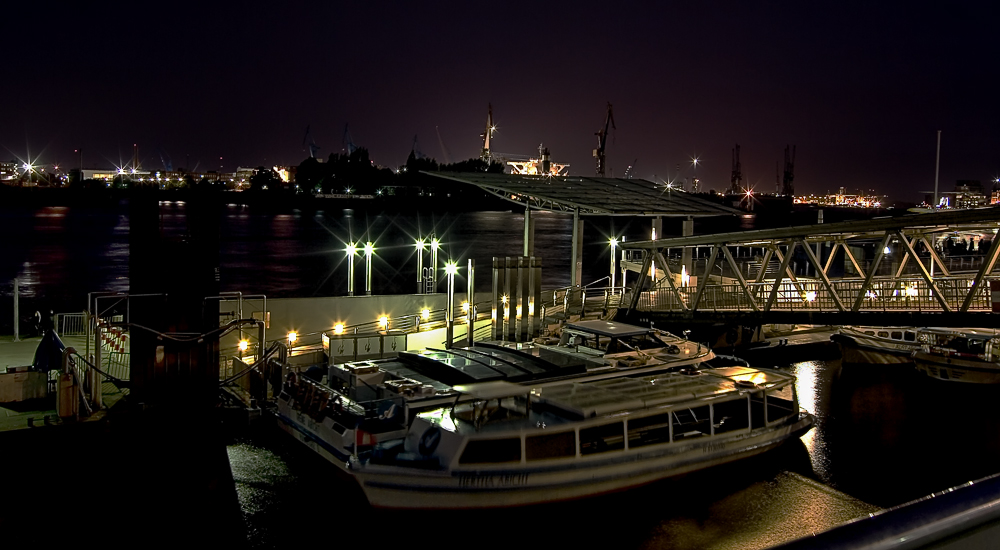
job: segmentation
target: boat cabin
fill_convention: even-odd
[[[793,377],[781,373],[742,367],[725,367],[686,373],[666,373],[641,377],[623,377],[584,382],[576,382],[532,388],[500,381],[456,387],[463,394],[454,406],[418,414],[405,442],[406,450],[421,456],[423,468],[431,457],[444,468],[493,463],[530,463],[562,459],[572,460],[665,448],[703,438],[726,438],[798,420],[799,411]],[[432,432],[441,444],[430,452],[423,443]]]
[[[932,353],[975,359],[991,362],[999,358],[993,353],[1000,348],[1000,335],[991,330],[973,329],[926,328],[919,331],[919,342],[927,347],[928,351]]]

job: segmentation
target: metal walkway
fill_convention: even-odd
[[[643,276],[635,278],[626,297],[628,315],[651,319],[678,318],[709,320],[754,318],[770,323],[790,323],[973,326],[987,326],[985,316],[993,312],[990,283],[1000,284],[1000,274],[992,274],[1000,249],[1000,239],[994,238],[1000,223],[1000,207],[920,214],[870,220],[675,238],[627,243],[624,268]],[[954,248],[950,243],[960,242],[961,257],[942,257],[942,252]],[[681,265],[681,250],[694,248],[694,258],[689,265]]]

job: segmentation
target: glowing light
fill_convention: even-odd
[[[351,242],[353,243],[349,243],[345,249],[345,251],[347,255],[352,256],[357,254],[358,250],[356,243]]]
[[[681,284],[683,288],[689,286],[690,280],[690,275],[687,273],[685,265],[682,265],[681,276]]]
[[[423,239],[418,239],[415,241],[415,245],[418,250],[423,250],[426,246],[426,245]]]
[[[430,314],[430,310],[426,308],[424,308],[423,310],[422,308],[420,315],[422,320],[425,321],[429,320]]]
[[[445,267],[445,271],[447,275],[455,275],[458,271],[458,265],[454,262],[448,262]]]
[[[890,254],[891,252],[891,250],[889,246],[885,246],[883,252],[883,254]]]
[[[816,292],[814,291],[808,291],[806,294],[805,298],[807,302],[811,302],[815,301],[816,297]]]
[[[434,252],[435,251],[439,248],[440,244],[438,239],[435,238],[431,240],[431,248]]]
[[[501,298],[501,301],[503,304],[507,304],[508,302],[508,297],[507,295],[503,295]]]
[[[334,325],[334,334],[340,335],[344,333],[344,328],[345,328],[343,323],[338,323]]]
[[[918,292],[917,288],[914,286],[910,286],[906,288],[906,295],[909,297],[913,297],[917,296]]]
[[[375,250],[373,243],[367,241],[364,247],[364,255],[369,256],[373,254]]]
[[[245,352],[248,350],[249,344],[248,340],[244,339],[239,341],[238,347],[241,352]]]
[[[470,307],[468,302],[464,301],[461,306],[463,313],[468,314],[469,310]]]
[[[697,157],[692,157],[691,161],[693,166],[696,168],[698,164],[700,161],[700,159],[696,156]]]
[[[609,243],[611,247],[613,250],[617,247],[618,243],[618,241],[616,237],[611,237],[613,238],[609,239]]]
[[[297,340],[298,336],[296,332],[292,331],[289,331],[287,335],[287,339],[290,345],[295,343]]]
[[[385,330],[387,329],[389,324],[389,320],[388,316],[383,315],[378,318],[378,324],[380,328],[380,329]]]
[[[521,305],[517,305],[516,308],[516,315],[519,319],[522,315],[522,307]]]

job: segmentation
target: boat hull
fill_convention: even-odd
[[[907,364],[913,362],[912,353],[918,346],[892,342],[884,342],[879,339],[844,333],[832,335],[831,339],[837,343],[840,348],[842,363],[887,365],[892,364]]]
[[[747,458],[770,450],[791,439],[796,439],[812,428],[813,416],[803,412],[794,422],[725,438],[707,437],[687,445],[665,444],[659,450],[648,447],[580,460],[568,465],[536,466],[517,465],[477,469],[468,468],[439,471],[416,470],[395,466],[350,464],[364,492],[372,506],[388,508],[443,509],[513,507],[576,499],[629,489],[671,477]]]
[[[946,381],[981,384],[1000,384],[1000,365],[989,362],[942,356],[921,351],[914,353],[914,358],[916,370],[934,379]]]

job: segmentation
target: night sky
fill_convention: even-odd
[[[417,134],[420,151],[443,162],[478,157],[489,102],[498,128],[493,151],[534,155],[541,142],[550,148],[554,162],[569,162],[571,174],[594,175],[595,132],[603,127],[607,101],[613,104],[617,129],[608,140],[608,175],[620,176],[634,160],[637,178],[692,176],[690,158],[697,155],[704,190],[728,188],[732,146],[741,144],[744,178],[762,191],[774,191],[775,167],[787,144],[797,145],[795,186],[798,194],[872,187],[896,200],[920,200],[918,192],[933,189],[936,130],[942,130],[941,189],[950,190],[957,179],[993,180],[1000,172],[1000,48],[995,30],[997,10],[988,3],[901,3],[889,6],[842,2],[570,2],[497,2],[245,2],[214,6],[139,2],[98,7],[26,2],[3,8],[7,79],[1,93],[0,159],[34,157],[39,162],[76,166],[73,149],[83,147],[85,167],[104,168],[129,157],[136,142],[145,168],[162,169],[161,150],[176,167],[233,171],[237,166],[297,164],[308,155],[302,141],[308,125],[322,157],[342,150],[345,123],[357,144],[368,148],[375,163],[392,168],[404,163]]]

